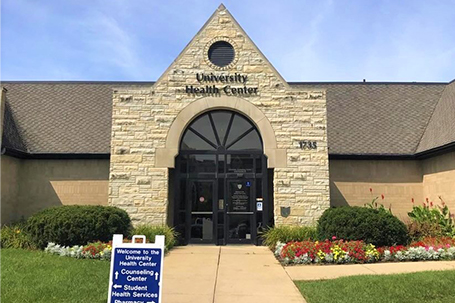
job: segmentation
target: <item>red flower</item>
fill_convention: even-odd
[[[372,189],[372,188],[369,188],[370,192],[371,194],[373,190]]]
[[[385,198],[383,194],[381,194],[382,201],[383,199],[384,201],[384,197]]]
[[[414,204],[414,198],[411,199],[413,204]]]
[[[430,206],[433,207],[433,202],[430,202]]]
[[[429,201],[429,199],[427,197],[426,200],[427,204]]]

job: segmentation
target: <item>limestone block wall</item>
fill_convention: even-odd
[[[245,111],[246,106],[239,106],[246,101],[266,117],[258,123],[267,124],[272,131],[260,135],[272,136],[275,146],[264,146],[270,167],[275,169],[274,187],[275,219],[276,224],[311,224],[329,205],[329,187],[326,121],[326,99],[325,90],[301,91],[290,88],[227,11],[221,6],[154,85],[146,88],[120,87],[113,91],[113,108],[109,203],[127,209],[135,222],[146,222],[154,224],[165,223],[168,204],[168,168],[172,167],[178,151],[177,147],[182,134],[172,134],[172,127],[179,122],[187,125],[198,115],[207,110],[224,108],[238,111],[255,121],[254,112]],[[196,77],[197,73],[231,74],[240,73],[248,77],[247,87],[257,87],[257,94],[227,95],[221,90],[219,95],[190,94],[185,91],[186,86],[201,86]],[[228,41],[235,47],[236,60],[226,68],[218,69],[207,60],[207,48],[216,40]],[[204,105],[192,108],[192,118],[180,122],[177,115],[186,107],[196,101]],[[313,150],[300,150],[299,140],[317,140],[318,148]],[[285,218],[280,215],[281,206],[291,206],[291,215]],[[167,146],[167,141],[173,142],[173,147]]]

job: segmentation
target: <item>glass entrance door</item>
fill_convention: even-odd
[[[179,234],[181,243],[211,243],[221,245],[229,243],[261,243],[257,235],[262,231],[264,226],[269,226],[273,223],[273,219],[268,212],[268,208],[267,171],[267,159],[263,152],[262,140],[256,126],[248,119],[240,113],[224,110],[215,110],[201,114],[193,120],[187,127],[183,134],[180,144],[179,154],[176,158],[174,183],[175,193],[173,208],[174,226]]]
[[[188,180],[189,183],[187,196],[189,199],[190,208],[187,216],[187,222],[190,222],[190,227],[186,230],[189,232],[188,239],[193,243],[213,243],[215,238],[216,228],[216,216],[214,216],[214,212],[215,182],[211,180]]]
[[[256,237],[255,228],[251,228],[255,225],[254,215],[255,211],[253,204],[254,190],[254,181],[251,179],[240,179],[234,180],[228,179],[227,182],[227,222],[226,226],[227,232],[227,241],[233,243],[251,243]]]

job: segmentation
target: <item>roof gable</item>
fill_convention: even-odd
[[[259,70],[261,71],[261,77],[265,77],[269,78],[270,86],[261,88],[261,92],[271,87],[282,87],[289,88],[288,84],[258,48],[222,3],[193,38],[157,81],[153,87],[157,90],[167,90],[167,86],[169,82],[180,82],[188,84],[186,81],[188,74],[194,74],[196,80],[196,74],[205,71],[211,70],[215,73],[223,74],[223,72],[254,73]],[[226,41],[233,45],[235,50],[235,65],[219,69],[210,64],[208,57],[208,50],[210,45],[217,41]],[[255,79],[249,79],[248,82],[255,82]],[[237,67],[242,67],[241,71]]]
[[[424,132],[416,151],[418,153],[436,148],[455,142],[455,81],[453,81],[446,86],[439,100]]]

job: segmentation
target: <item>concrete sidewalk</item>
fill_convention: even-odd
[[[265,247],[249,246],[197,246],[175,247],[165,258],[164,266],[163,299],[164,303],[190,302],[211,303],[233,302],[237,303],[248,302],[278,302],[282,303],[295,302],[306,302],[284,269],[275,258],[269,249]]]
[[[285,270],[293,281],[304,280],[310,280],[333,279],[346,276],[363,275],[376,275],[389,274],[410,273],[424,271],[447,270],[455,270],[455,261],[423,261],[419,262],[382,263],[368,264],[357,264],[335,265],[311,265],[291,266],[285,267]]]

